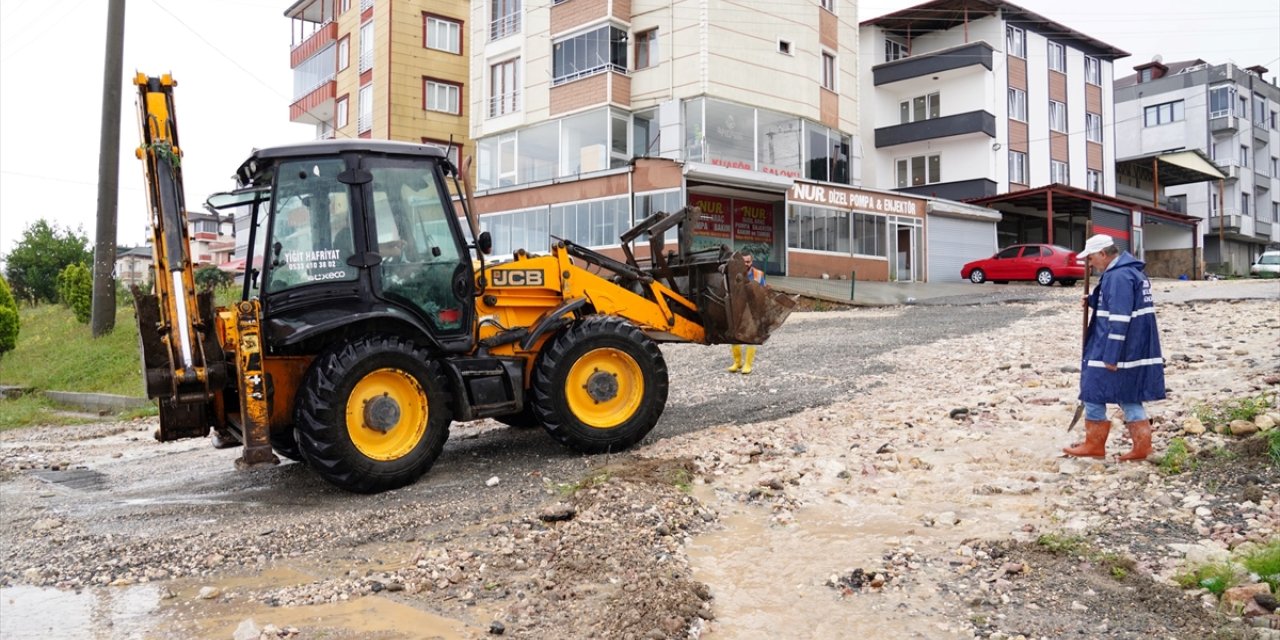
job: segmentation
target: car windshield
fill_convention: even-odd
[[[1280,265],[1280,254],[1272,254],[1270,255],[1264,255],[1260,257],[1257,264],[1268,265]]]

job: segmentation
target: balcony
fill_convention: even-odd
[[[872,70],[875,86],[926,76],[930,76],[945,71],[977,65],[985,67],[989,72],[992,68],[992,47],[985,42],[976,42],[922,54],[914,54],[908,57],[874,66]]]
[[[1226,180],[1231,181],[1235,181],[1239,179],[1244,171],[1247,170],[1234,163],[1223,165],[1218,165],[1224,175]]]
[[[1254,235],[1260,238],[1266,239],[1270,239],[1272,235],[1274,222],[1265,222],[1261,220],[1255,220],[1255,226]]]
[[[1233,233],[1239,233],[1242,227],[1244,218],[1241,214],[1235,213],[1229,213],[1224,215],[1213,215],[1208,220],[1210,229],[1214,231],[1221,229],[1226,232]]]
[[[1212,133],[1217,133],[1236,132],[1239,127],[1239,118],[1233,115],[1227,114],[1221,114],[1215,115],[1211,114],[1209,126]]]
[[[290,56],[291,69],[295,68],[331,44],[335,43],[337,38],[337,22],[329,22],[317,30],[302,42],[291,49]]]
[[[1271,185],[1271,177],[1260,171],[1255,173],[1254,178],[1254,185],[1255,191],[1262,192],[1269,192]]]
[[[299,123],[314,124],[320,124],[333,121],[336,101],[336,81],[330,78],[290,105],[290,121]]]
[[[996,134],[994,114],[984,111],[973,111],[965,113],[878,128],[875,131],[875,147],[880,148],[925,140],[929,140],[968,134],[982,134],[994,138]]]
[[[1270,141],[1270,130],[1265,126],[1260,126],[1256,123],[1252,126],[1253,136],[1260,143],[1265,144]]]

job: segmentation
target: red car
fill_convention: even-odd
[[[976,284],[988,281],[1000,283],[1016,280],[1033,280],[1044,286],[1050,286],[1056,281],[1067,287],[1073,286],[1077,280],[1083,279],[1086,266],[1077,263],[1076,252],[1060,246],[1045,244],[1011,245],[1001,250],[992,257],[967,263],[962,268],[960,276]]]

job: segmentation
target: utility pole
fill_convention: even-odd
[[[116,307],[116,291],[113,275],[116,255],[121,95],[125,0],[109,0],[103,78],[96,234],[94,258],[91,325],[94,338],[110,334],[114,327]]]

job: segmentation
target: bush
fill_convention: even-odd
[[[20,328],[20,320],[18,312],[18,308],[7,281],[4,277],[0,275],[0,355],[15,348]]]
[[[79,263],[90,264],[93,260],[93,254],[89,248],[87,239],[82,232],[62,228],[41,218],[29,226],[11,252],[5,257],[7,278],[16,298],[29,302],[58,302],[57,277],[66,266]]]
[[[88,323],[92,313],[92,276],[88,267],[83,263],[67,265],[57,277],[57,289],[60,300],[73,311],[77,320],[82,323]]]
[[[217,290],[223,288],[228,287],[234,283],[234,275],[215,266],[204,266],[196,270],[194,276],[195,283],[203,290]]]

